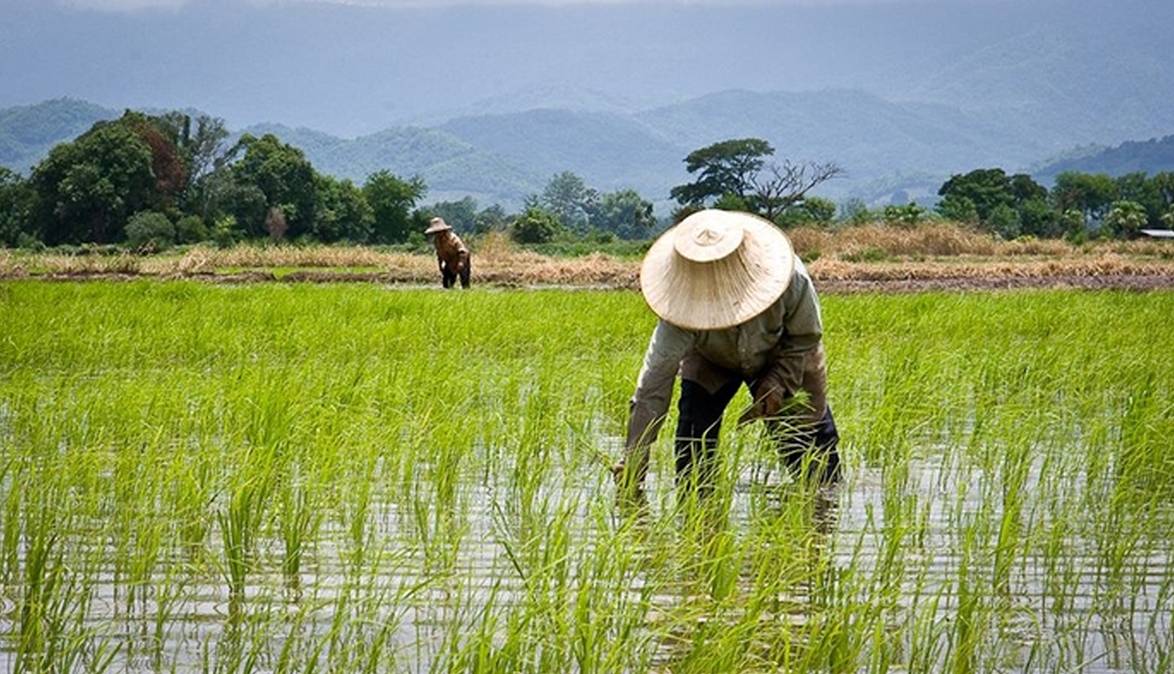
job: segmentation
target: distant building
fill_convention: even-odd
[[[1143,229],[1142,228],[1141,233],[1152,238],[1174,239],[1174,230]]]

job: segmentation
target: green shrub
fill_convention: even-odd
[[[175,227],[176,239],[178,243],[195,243],[207,240],[209,237],[209,231],[202,218],[195,215],[189,215],[181,218],[176,222]]]
[[[127,223],[126,228],[127,244],[133,249],[145,252],[151,252],[165,250],[174,244],[176,232],[174,226],[166,216],[160,213],[151,211],[145,211],[134,214]]]
[[[511,228],[511,237],[519,243],[527,244],[544,243],[552,241],[558,233],[561,227],[557,219],[554,215],[536,207],[530,207],[516,218]]]

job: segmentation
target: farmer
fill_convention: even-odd
[[[430,220],[430,225],[423,233],[431,237],[436,251],[444,289],[452,287],[459,276],[461,288],[468,288],[470,283],[470,255],[467,248],[447,223],[441,217],[435,217]]]
[[[639,494],[648,467],[649,447],[665,417],[678,371],[682,379],[675,447],[678,486],[696,485],[702,495],[712,490],[715,456],[723,411],[743,383],[749,387],[754,404],[741,417],[740,424],[761,417],[786,467],[795,475],[805,467],[809,476],[824,483],[839,480],[838,434],[826,396],[826,368],[819,303],[812,282],[786,236],[773,223],[749,214],[705,209],[690,216],[661,236],[647,253],[640,271],[641,290],[650,308],[660,319],[651,337],[632,397],[624,457],[613,469],[618,485]]]

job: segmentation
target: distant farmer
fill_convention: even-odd
[[[430,220],[430,225],[425,231],[425,235],[432,237],[438,260],[439,267],[442,277],[442,284],[444,288],[451,288],[459,276],[462,288],[468,288],[470,283],[470,255],[467,248],[449,225],[441,217],[435,217]]]
[[[805,465],[811,478],[827,483],[839,479],[838,434],[826,394],[826,368],[819,303],[812,282],[786,236],[773,223],[750,214],[705,209],[690,216],[661,236],[647,253],[640,271],[641,290],[650,308],[660,319],[651,337],[631,402],[624,459],[612,469],[621,488],[639,491],[648,468],[649,448],[665,418],[678,371],[682,381],[675,446],[677,485],[697,485],[701,493],[711,492],[722,413],[743,383],[749,387],[754,405],[741,416],[740,423],[762,418],[786,466],[795,476]]]

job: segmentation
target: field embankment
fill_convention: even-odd
[[[800,228],[789,232],[798,251],[825,292],[1058,287],[1149,289],[1174,286],[1174,245],[1164,240],[1106,241],[1077,245],[1060,240],[1026,240],[1004,241],[954,225],[932,225],[909,229],[873,225],[835,230]],[[187,278],[216,282],[365,282],[432,285],[438,281],[434,258],[428,252],[407,252],[360,246],[241,246],[225,249],[200,246],[157,255],[116,254],[96,255],[0,251],[0,278],[39,278],[52,280],[119,279],[140,277]],[[472,242],[475,282],[509,287],[558,286],[633,288],[638,286],[639,258],[628,245],[625,256],[598,252],[577,256],[544,255],[493,235]]]

